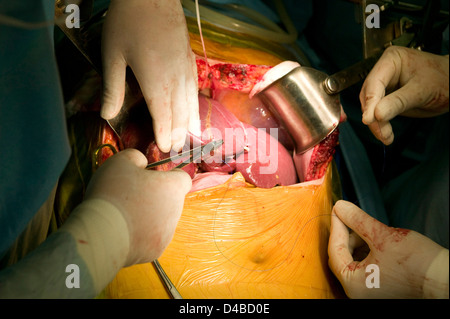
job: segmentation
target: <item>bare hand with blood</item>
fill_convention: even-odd
[[[392,46],[387,49],[367,77],[360,93],[360,99],[363,115],[362,121],[367,125],[375,136],[386,145],[391,144],[395,138],[389,121],[398,115],[422,118],[436,116],[449,111],[449,57],[432,54],[409,48]]]
[[[351,203],[344,201],[339,201],[334,205],[331,223],[331,232],[328,249],[330,268],[341,283],[347,295],[352,298],[448,298],[448,250],[442,247],[426,237],[414,231],[389,227],[373,218]],[[379,288],[372,288],[366,282],[366,278],[371,271],[369,265],[376,265],[379,270]],[[356,251],[366,243],[370,251],[360,262],[354,258]]]
[[[171,240],[182,211],[185,197],[192,185],[190,176],[183,171],[178,169],[166,172],[146,170],[147,160],[143,154],[133,149],[127,149],[108,159],[94,175],[90,182],[85,196],[85,200],[96,199],[104,200],[115,206],[121,213],[127,223],[130,237],[130,247],[125,266],[152,261],[160,256]]]
[[[200,133],[197,92],[197,73],[194,53],[191,50],[185,17],[179,0],[145,0],[112,0],[107,15],[103,30],[102,49],[104,80],[103,105],[101,112],[102,117],[106,119],[114,118],[119,112],[124,100],[126,71],[127,65],[131,68],[139,84],[153,120],[153,127],[158,147],[164,152],[168,152],[172,149],[178,151],[184,146],[187,130],[199,137]]]

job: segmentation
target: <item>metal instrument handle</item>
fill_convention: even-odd
[[[157,166],[173,161],[177,161],[185,158],[185,160],[180,164],[175,167],[177,168],[181,168],[191,163],[200,158],[205,156],[207,152],[215,151],[219,147],[225,142],[222,140],[216,140],[208,143],[202,146],[197,147],[165,159],[155,162],[151,163],[146,166],[146,169],[150,169]]]
[[[337,94],[351,86],[366,78],[371,69],[372,69],[382,54],[382,51],[353,65],[345,69],[334,74],[329,76],[324,80],[323,85],[325,92],[330,95]]]
[[[172,298],[175,299],[183,299],[181,295],[171,281],[163,269],[158,261],[159,260],[155,260],[154,259],[153,264],[160,277]]]

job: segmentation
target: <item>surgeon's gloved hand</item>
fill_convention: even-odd
[[[198,107],[197,71],[195,57],[191,50],[185,18],[182,7],[179,0],[111,0],[103,30],[102,51],[104,82],[103,103],[101,111],[102,117],[106,119],[114,118],[120,110],[124,100],[126,71],[127,65],[131,68],[139,84],[153,120],[153,127],[158,147],[164,152],[169,152],[172,148],[177,152],[184,146],[187,130],[200,137],[200,127]]]
[[[328,248],[330,268],[341,283],[347,295],[352,298],[448,298],[449,268],[449,254],[447,250],[426,237],[414,231],[389,227],[371,217],[352,203],[344,201],[339,201],[334,205],[331,223],[331,231]],[[357,251],[361,252],[364,242],[368,245],[370,251],[366,257],[359,261],[354,259]],[[377,265],[379,270],[379,282],[376,282],[375,271],[369,265]],[[378,288],[373,286],[379,283]]]
[[[395,138],[389,121],[398,115],[413,117],[432,117],[448,112],[449,92],[449,57],[436,55],[413,49],[393,46],[387,49],[367,77],[360,92],[360,99],[363,115],[362,120],[370,129],[377,139],[388,145],[392,143]]]
[[[177,223],[182,211],[185,196],[191,187],[191,177],[181,169],[167,172],[145,170],[147,161],[144,155],[137,150],[127,149],[108,159],[93,176],[86,191],[85,198],[71,213],[69,217],[59,229],[31,253],[12,266],[0,271],[0,298],[94,298],[111,282],[122,267],[152,261],[161,255],[173,236]],[[78,289],[72,289],[75,282]]]
[[[86,191],[85,201],[96,200],[104,200],[117,208],[124,218],[128,227],[130,239],[130,247],[125,266],[152,261],[160,256],[172,238],[183,208],[185,196],[191,188],[192,184],[190,176],[185,172],[178,169],[166,172],[149,170],[145,170],[147,159],[141,152],[133,149],[127,149],[109,158],[94,175]]]

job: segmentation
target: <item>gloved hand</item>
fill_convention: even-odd
[[[362,120],[370,129],[377,139],[388,145],[394,141],[394,135],[389,121],[398,115],[402,115],[410,117],[431,117],[448,112],[449,92],[449,57],[436,55],[409,48],[392,46],[387,49],[367,77],[360,92],[360,98],[363,114]]]
[[[331,223],[331,231],[328,248],[330,268],[341,283],[347,295],[352,298],[448,298],[449,264],[449,255],[447,250],[426,237],[414,231],[389,227],[371,217],[350,202],[339,201],[334,205]],[[353,254],[366,242],[370,251],[366,257],[360,261],[354,260]],[[375,278],[376,274],[374,269],[368,266],[372,264],[378,266],[379,272],[379,288],[369,288],[372,284],[366,285],[366,279],[376,285]],[[352,229],[348,229],[346,225]]]
[[[99,199],[109,202],[119,210],[127,223],[130,237],[130,249],[125,266],[152,261],[160,256],[171,240],[182,211],[185,196],[191,188],[192,184],[190,176],[184,171],[176,169],[168,172],[145,170],[147,163],[146,157],[138,151],[133,149],[127,149],[109,158],[93,176],[86,191],[85,200]]]
[[[191,187],[191,177],[181,169],[167,172],[144,170],[147,161],[144,155],[137,150],[127,149],[108,159],[93,176],[88,186],[83,202],[75,208],[63,225],[31,253],[12,266],[0,271],[0,298],[94,298],[111,282],[122,267],[152,261],[160,256],[172,237],[183,207],[184,197]],[[78,289],[72,289],[76,283]]]
[[[139,84],[153,120],[153,127],[157,144],[161,151],[168,153],[172,147],[175,151],[180,151],[185,142],[187,130],[200,137],[200,126],[198,108],[197,69],[194,55],[191,50],[185,17],[179,0],[111,0],[103,31],[102,50],[104,81],[103,104],[100,115],[107,120],[116,116],[120,110],[124,101],[126,69],[127,65],[131,68]]]

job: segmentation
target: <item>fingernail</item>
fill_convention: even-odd
[[[177,143],[172,146],[172,150],[176,152],[180,152],[182,149],[185,143],[184,142],[180,142],[178,143]]]
[[[174,128],[171,133],[172,149],[175,151],[179,151],[184,146],[187,132],[188,131],[184,128]]]
[[[165,153],[169,153],[171,149],[171,145],[169,144],[163,144],[157,143],[158,147],[159,148],[161,152]]]

